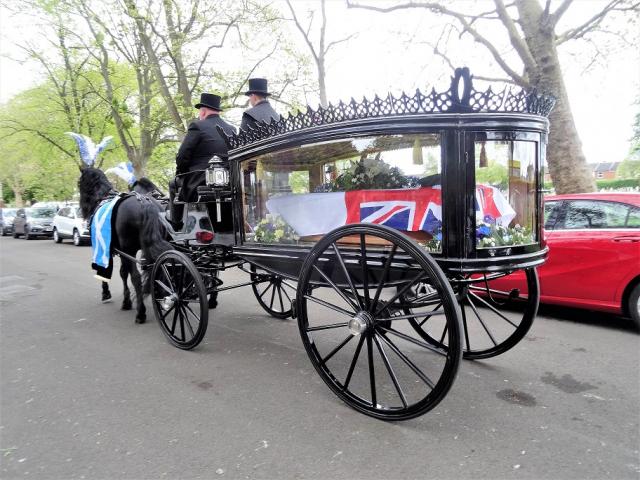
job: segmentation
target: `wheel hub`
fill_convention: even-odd
[[[359,311],[349,322],[348,327],[351,334],[355,336],[359,335],[365,332],[369,329],[373,322],[373,318],[368,312],[364,311]]]
[[[162,300],[161,305],[162,310],[166,312],[166,311],[170,310],[178,299],[177,295],[174,293],[168,296],[167,296]]]

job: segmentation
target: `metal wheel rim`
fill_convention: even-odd
[[[484,283],[480,278],[472,288],[467,288],[452,279],[453,288],[458,297],[461,308],[463,328],[463,358],[471,360],[490,358],[504,353],[519,343],[530,329],[537,313],[539,301],[539,284],[536,270],[532,268],[524,270],[527,281],[528,294],[526,299],[508,300],[507,292],[492,289],[491,285],[479,287]],[[425,322],[412,325],[424,340],[438,347],[447,348],[446,343],[442,341],[441,334],[445,333],[440,328],[427,332],[425,328],[429,319]],[[516,305],[524,307],[524,311],[517,310],[518,319],[507,318],[505,314],[499,310],[506,305],[508,309]],[[482,342],[484,346],[477,346]],[[471,328],[475,329],[472,333]]]
[[[284,319],[288,318],[292,316],[292,302],[294,298],[295,287],[287,280],[282,277],[275,275],[271,275],[268,281],[257,284],[252,284],[251,286],[257,301],[262,308],[273,317]],[[256,278],[253,274],[268,275],[267,271],[252,264],[250,268],[252,273],[252,281]]]
[[[354,409],[371,416],[386,420],[402,420],[416,417],[435,407],[444,398],[454,381],[461,356],[461,328],[457,303],[445,276],[435,262],[410,239],[396,231],[385,227],[366,225],[349,225],[335,230],[323,238],[312,250],[302,268],[297,291],[297,310],[299,327],[304,346],[317,372],[333,392]],[[413,346],[418,346],[419,354],[433,354],[442,361],[440,377],[430,380],[426,372],[413,370],[417,365],[409,366],[412,361],[399,347],[396,328],[387,326],[384,322],[396,321],[379,315],[386,311],[390,311],[391,303],[383,306],[376,286],[374,295],[358,294],[359,298],[366,299],[367,305],[363,311],[371,313],[372,317],[365,333],[359,335],[346,377],[336,374],[328,365],[330,361],[356,335],[348,336],[332,350],[324,354],[318,349],[318,340],[313,338],[313,334],[321,330],[344,327],[342,320],[346,316],[340,316],[340,323],[317,327],[310,327],[307,315],[307,300],[312,300],[307,293],[312,272],[318,259],[328,248],[332,248],[341,237],[354,234],[361,234],[361,246],[365,236],[375,236],[391,241],[398,247],[414,256],[423,272],[418,269],[418,275],[424,275],[438,282],[437,290],[443,299],[442,312],[446,317],[450,330],[452,348],[439,350],[423,341],[411,340]],[[431,390],[424,396],[413,402],[402,388],[407,386],[406,375],[395,372],[390,359],[393,354],[397,357],[395,365],[402,365],[402,354],[410,361],[406,364]],[[351,384],[361,355],[366,356],[368,361],[370,394],[368,399],[352,391]],[[383,404],[379,394],[391,384],[397,393],[398,401]],[[381,364],[385,367],[388,378],[385,386],[379,382],[375,368],[376,351]],[[365,245],[361,259],[367,255]],[[364,292],[375,287],[367,285]],[[364,272],[362,278],[367,278],[369,274]],[[360,301],[352,294],[353,301]],[[320,287],[313,285],[314,292]],[[392,257],[394,253],[389,253],[388,258]],[[361,267],[367,262],[360,262]]]
[[[203,339],[208,325],[208,304],[207,293],[203,280],[195,266],[188,257],[178,251],[166,251],[154,263],[151,275],[151,294],[154,312],[162,331],[169,341],[176,347],[187,350],[195,348]],[[195,310],[192,306],[197,301],[200,310]]]

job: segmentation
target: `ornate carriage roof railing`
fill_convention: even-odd
[[[448,91],[439,93],[432,88],[431,92],[425,95],[418,88],[412,97],[403,92],[398,98],[390,93],[382,99],[376,95],[371,101],[364,97],[360,103],[352,98],[347,104],[341,101],[336,105],[329,104],[326,108],[320,106],[315,110],[308,106],[305,112],[300,112],[269,122],[259,122],[256,127],[240,131],[236,134],[226,135],[222,129],[218,128],[230,149],[242,147],[257,141],[294,131],[352,120],[388,116],[412,114],[493,113],[520,113],[533,114],[547,117],[555,105],[555,97],[539,92],[535,89],[528,91],[523,89],[514,92],[510,87],[506,87],[500,92],[494,92],[491,87],[484,91],[478,91],[473,88],[471,75],[467,67],[456,69]],[[460,95],[460,82],[462,82],[462,95]]]

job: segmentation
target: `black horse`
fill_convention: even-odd
[[[128,196],[121,200],[114,214],[112,237],[112,247],[124,253],[121,257],[120,275],[123,281],[125,296],[122,305],[122,309],[126,310],[132,307],[129,289],[127,285],[127,278],[130,274],[136,295],[136,323],[144,323],[146,319],[146,310],[143,300],[143,285],[142,278],[135,262],[130,259],[136,257],[137,252],[141,250],[145,263],[151,263],[164,251],[171,249],[171,245],[166,239],[167,233],[159,218],[159,214],[164,208],[149,195],[141,194]],[[82,170],[78,184],[80,195],[80,208],[84,218],[90,218],[102,200],[112,194],[116,193],[106,176],[101,170],[89,167]],[[140,189],[153,182],[142,182]]]
[[[140,194],[150,196],[158,201],[168,200],[165,194],[149,179],[145,177],[141,177],[130,186],[129,190]],[[131,310],[132,306],[131,296],[128,284],[128,269],[125,264],[121,262],[120,274],[123,284],[123,300],[121,308],[124,310]],[[110,291],[108,282],[103,281],[101,284],[102,289],[101,298],[102,302],[106,302],[111,300],[112,296]],[[145,282],[143,277],[143,288]]]

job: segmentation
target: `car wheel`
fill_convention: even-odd
[[[56,228],[54,228],[52,237],[54,242],[56,243],[60,243],[62,242],[62,238],[60,237]]]
[[[79,233],[77,229],[74,229],[73,234],[73,244],[76,246],[80,246],[82,243],[82,241]]]
[[[640,329],[640,283],[634,287],[634,288],[629,296],[627,307],[630,316],[634,322],[636,327]]]
[[[19,234],[15,231],[13,233],[13,238],[19,238]]]
[[[4,236],[8,235],[7,234],[6,230],[3,228],[2,227],[2,231],[1,235]]]

